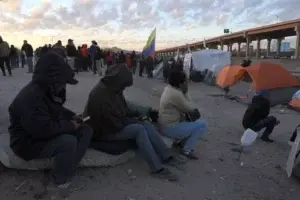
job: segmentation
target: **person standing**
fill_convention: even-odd
[[[93,40],[91,43],[92,43],[92,44],[89,49],[89,53],[91,61],[91,63],[94,75],[97,75],[97,71],[96,60],[96,56],[97,46],[97,42]],[[99,71],[98,73],[100,73]]]
[[[79,69],[74,66],[76,66],[75,62],[76,64],[77,51],[72,39],[68,39],[68,44],[66,46],[67,56],[68,62],[72,69],[76,71],[78,74],[79,70]]]
[[[32,45],[31,45],[26,41],[28,40],[24,40],[24,42],[22,46],[21,50],[24,51],[27,59],[28,71],[27,73],[33,73],[33,49]]]
[[[4,77],[5,75],[6,77],[5,67],[4,69],[4,64],[5,64],[7,69],[10,76],[12,75],[11,69],[9,56],[10,54],[10,49],[8,44],[5,40],[4,42],[1,36],[0,37],[0,67]]]
[[[15,45],[11,45],[10,50],[10,54],[9,58],[10,56],[10,62],[12,70],[14,68],[15,68],[19,67],[18,62],[18,58],[17,49],[13,46]]]
[[[132,71],[135,76],[137,65],[137,57],[135,51],[133,51],[131,55],[131,59]]]

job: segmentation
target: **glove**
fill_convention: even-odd
[[[198,109],[194,109],[194,110],[186,115],[187,121],[195,121],[199,119],[200,119],[201,115]]]
[[[148,116],[149,116],[152,122],[157,122],[158,121],[159,113],[158,111],[154,109],[150,109],[149,112]]]

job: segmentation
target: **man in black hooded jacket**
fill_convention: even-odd
[[[86,125],[80,124],[80,118],[73,112],[63,107],[66,99],[66,84],[77,84],[78,81],[74,79],[74,75],[72,70],[64,60],[63,52],[50,51],[40,58],[36,66],[32,79],[17,95],[9,107],[10,123],[9,129],[10,137],[10,146],[14,153],[21,158],[27,161],[38,158],[48,158],[55,157],[54,167],[52,175],[53,180],[46,189],[57,192],[62,192],[62,195],[68,195],[71,190],[71,184],[70,180],[75,174],[76,169],[87,149],[93,133],[91,128]]]
[[[274,127],[279,124],[279,121],[273,116],[269,116],[270,110],[270,103],[269,101],[265,90],[260,90],[253,98],[251,104],[250,104],[245,112],[242,123],[245,129],[251,129],[254,131],[259,131],[265,128],[266,128],[263,133],[261,137],[262,140],[266,142],[272,142],[274,141],[269,138],[269,136],[273,131]]]
[[[148,123],[142,123],[137,120],[132,119],[138,116],[130,110],[126,102],[123,92],[125,89],[133,84],[133,79],[131,70],[127,67],[125,63],[119,63],[108,68],[105,75],[97,85],[92,90],[89,95],[88,101],[84,113],[85,116],[90,116],[89,124],[90,124],[94,131],[93,139],[99,141],[122,141],[133,140],[143,156],[147,161],[154,176],[172,181],[176,180],[177,176],[169,171],[168,169],[163,167],[162,161],[168,164],[176,165],[180,165],[179,161],[173,154],[171,150],[167,147],[154,127]]]

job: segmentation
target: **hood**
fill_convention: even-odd
[[[39,59],[37,63],[33,74],[32,81],[32,82],[37,83],[43,85],[66,84],[70,84],[74,85],[78,83],[78,82],[74,77],[74,73],[70,66],[66,63],[63,57],[58,54],[54,52],[49,52]]]
[[[82,48],[87,48],[87,45],[85,43]]]
[[[108,87],[114,90],[119,91],[123,91],[126,87],[130,87],[133,83],[133,79],[131,70],[128,68],[126,64],[122,63],[118,63],[108,68],[107,69],[105,75],[101,80],[102,83]]]

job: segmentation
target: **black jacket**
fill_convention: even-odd
[[[119,60],[118,58],[117,63],[126,63],[126,57],[124,53],[120,53],[119,56]]]
[[[55,54],[50,52],[41,57],[36,65],[32,80],[19,92],[9,107],[10,124],[9,128],[10,140],[10,146],[16,155],[26,160],[30,160],[38,156],[40,152],[44,147],[47,141],[59,135],[73,132],[75,128],[73,124],[70,121],[74,113],[63,107],[63,104],[54,103],[51,99],[49,93],[49,86],[58,83],[66,84],[67,83],[75,84],[76,82],[73,76],[72,69],[64,62],[62,58]]]
[[[125,123],[127,116],[128,118],[129,110],[126,101],[123,95],[123,90],[127,87],[131,86],[133,82],[132,76],[132,72],[127,68],[126,64],[118,64],[114,65],[107,69],[106,74],[96,86],[92,90],[89,95],[88,101],[85,109],[84,116],[90,116],[89,125],[93,128],[94,132],[93,140],[98,140],[113,139],[115,134],[120,131],[125,127]]]
[[[67,44],[69,45],[66,45],[67,56],[72,57],[76,57],[77,55],[77,51],[75,46],[73,45]]]
[[[29,57],[33,57],[33,51],[34,53],[33,48],[30,44],[23,44],[22,48],[20,49],[23,51],[25,51],[26,56]]]
[[[245,112],[242,123],[245,129],[250,128],[251,128],[257,124],[260,120],[264,119],[269,115],[270,109],[270,102],[266,98],[261,95],[257,95],[259,96],[254,96],[252,100],[252,103],[250,104]]]

